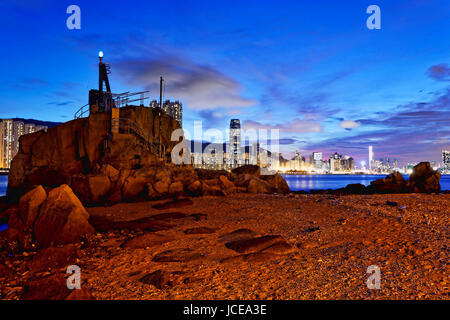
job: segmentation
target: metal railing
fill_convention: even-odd
[[[141,106],[143,106],[145,100],[150,99],[144,95],[150,91],[142,91],[140,92],[133,92],[135,93],[126,92],[119,94],[112,94],[113,99],[116,107],[120,108],[130,105],[130,103],[138,101]],[[84,118],[88,116],[90,111],[89,104],[86,104],[79,109],[74,115],[74,119]]]
[[[141,92],[137,92],[133,93],[127,92],[120,94],[113,94],[113,98],[117,107],[123,107],[127,106],[132,102],[140,101],[140,105],[144,105],[144,100],[149,99],[149,97],[145,97],[145,94],[149,92],[150,91],[143,91]],[[135,96],[139,96],[138,98]]]
[[[89,107],[89,103],[83,106],[76,112],[75,111],[74,118],[75,119],[76,119],[84,117],[84,115],[90,111]]]

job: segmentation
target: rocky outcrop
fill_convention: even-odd
[[[75,194],[85,206],[110,205],[122,202],[129,202],[153,200],[158,200],[168,198],[181,198],[187,196],[224,196],[228,194],[243,192],[256,193],[277,193],[284,194],[290,192],[285,180],[278,174],[270,176],[231,172],[195,169],[189,166],[177,166],[170,164],[149,166],[137,169],[120,169],[107,164],[86,175],[78,174],[72,176],[70,186]],[[259,173],[259,168],[250,166],[249,172]]]
[[[41,185],[45,187],[55,187],[63,184],[74,185],[73,177],[84,180],[79,175],[98,175],[98,168],[108,164],[112,167],[104,167],[104,174],[110,181],[118,178],[115,170],[128,169],[136,169],[155,164],[159,162],[154,153],[148,152],[147,146],[134,135],[126,132],[111,136],[109,130],[111,123],[111,114],[107,112],[92,114],[86,118],[73,120],[47,130],[25,135],[20,138],[20,146],[19,151],[12,162],[9,177],[7,194],[10,201],[17,201],[19,197],[36,185]],[[165,147],[165,151],[168,156],[176,142],[171,142],[172,131],[180,127],[177,121],[165,114],[161,116],[161,126],[159,126],[160,118],[154,108],[138,107],[131,106],[120,109],[120,118],[124,118],[134,122],[143,130],[154,137],[159,137],[159,132],[161,128],[161,140]],[[93,199],[85,199],[94,202],[102,198],[108,187],[104,178],[97,178],[80,182],[92,189]],[[95,195],[96,186],[100,186],[99,194]]]
[[[382,194],[389,193],[403,193],[407,191],[407,185],[406,181],[403,177],[399,172],[395,172],[390,174],[385,178],[376,180],[371,182],[370,186],[367,187],[367,193],[378,193]]]
[[[344,188],[334,191],[334,193],[359,194],[384,194],[407,193],[432,193],[441,191],[440,180],[441,174],[437,171],[433,170],[429,162],[421,162],[413,168],[413,171],[408,180],[405,180],[402,174],[398,172],[391,173],[384,178],[373,181],[366,187],[361,184],[352,184],[348,185]]]
[[[258,193],[289,193],[289,188],[286,182],[279,174],[269,175],[261,175],[261,169],[254,165],[248,165],[237,168],[230,172],[219,170],[194,169],[189,165],[178,166],[156,159],[156,151],[125,130],[113,135],[109,134],[111,113],[102,113],[92,114],[87,118],[73,120],[48,130],[21,136],[19,154],[14,158],[10,173],[7,195],[10,201],[15,202],[23,195],[32,189],[34,193],[23,199],[23,206],[29,206],[23,212],[22,222],[26,228],[32,227],[31,222],[36,220],[36,214],[46,196],[45,189],[66,185],[70,187],[75,195],[84,206],[109,205],[124,202],[155,200],[188,196],[223,196],[228,194],[241,192]],[[159,123],[161,119],[161,142],[166,146],[165,153],[169,154],[172,148],[177,142],[170,141],[171,133],[180,126],[177,122],[165,114],[159,119],[152,108],[136,107],[120,108],[120,117],[136,123],[144,130],[154,137],[159,137]]]
[[[439,192],[441,189],[440,182],[441,174],[437,171],[433,170],[429,162],[422,162],[415,166],[409,180],[408,186],[409,192],[422,193],[426,193]]]

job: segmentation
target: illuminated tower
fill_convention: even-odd
[[[373,150],[373,146],[369,146],[369,171],[371,171],[372,170],[373,162],[374,155]]]
[[[230,122],[230,162],[231,168],[235,168],[239,166],[240,162],[240,149],[241,135],[241,131],[240,120],[238,119],[232,119]]]
[[[449,171],[450,169],[450,151],[443,150],[442,153],[442,169],[445,171]]]
[[[2,168],[9,168],[13,157],[14,141],[14,123],[12,119],[6,119],[1,122],[0,127],[1,131],[0,135],[1,141],[1,148],[0,157],[1,155],[0,163]]]

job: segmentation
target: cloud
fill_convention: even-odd
[[[200,117],[204,119],[205,121],[201,124],[206,128],[219,128],[223,127],[223,126],[226,121],[225,116],[217,112],[210,110],[200,110],[198,113]]]
[[[61,106],[65,106],[73,103],[73,101],[64,101],[60,102],[48,102],[48,104],[52,105]]]
[[[278,142],[281,145],[286,145],[297,144],[299,141],[297,139],[289,138],[280,138]],[[270,140],[269,139],[268,144],[272,144],[272,141]]]
[[[27,90],[40,89],[49,85],[50,83],[47,81],[42,79],[36,78],[24,78],[19,82],[15,84],[14,83],[14,87],[20,90]]]
[[[170,56],[165,56],[160,58],[136,59],[126,59],[116,62],[115,66],[123,79],[127,82],[136,85],[142,86],[154,93],[159,91],[159,78],[162,74],[165,80],[165,95],[174,99],[179,99],[191,109],[202,110],[210,110],[218,108],[236,108],[247,107],[255,105],[257,101],[241,96],[242,85],[239,82],[208,65],[197,64],[189,60]]]
[[[427,72],[428,76],[429,76],[434,79],[440,81],[450,81],[450,68],[446,63],[442,63],[442,64],[435,65],[430,67]]]
[[[345,120],[340,122],[340,127],[346,129],[353,129],[358,127],[362,124],[359,122],[357,122],[349,120]]]
[[[416,102],[398,106],[391,112],[378,112],[375,118],[360,119],[353,122],[363,124],[366,130],[358,134],[335,137],[327,139],[314,143],[307,143],[304,149],[308,152],[319,151],[329,155],[335,152],[345,152],[356,159],[368,161],[368,146],[373,145],[375,153],[375,159],[392,158],[398,159],[400,164],[404,164],[408,162],[431,161],[440,161],[441,149],[450,148],[450,126],[449,122],[450,106],[450,87],[442,94],[429,102]]]
[[[299,119],[297,118],[294,120],[280,124],[271,125],[269,124],[263,124],[259,122],[251,120],[244,121],[243,127],[247,130],[250,129],[258,130],[261,129],[265,129],[269,130],[276,129],[280,130],[281,133],[299,133],[318,132],[322,132],[322,127],[319,123],[312,121]]]

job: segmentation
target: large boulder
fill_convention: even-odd
[[[78,242],[82,237],[94,232],[94,228],[88,223],[89,214],[67,184],[63,185],[50,191],[48,197],[42,205],[37,219],[34,226],[34,235],[38,246],[41,248],[63,244]]]
[[[188,194],[193,196],[197,196],[201,193],[202,187],[202,183],[198,180],[197,180],[192,183],[188,185],[187,190]]]
[[[338,189],[341,191],[348,194],[365,194],[366,192],[366,186],[362,184],[358,183],[354,183],[356,184],[349,184],[344,188]]]
[[[26,228],[32,230],[35,222],[38,216],[40,207],[47,198],[47,194],[42,186],[38,186],[33,189],[21,197],[19,201],[19,213],[23,223]]]
[[[234,183],[229,180],[226,175],[220,175],[219,178],[221,185],[222,183],[223,188],[228,189],[233,188],[235,187]]]
[[[258,176],[258,178],[261,174],[261,170],[259,166],[255,165],[245,165],[240,167],[239,167],[232,170],[232,173],[235,174],[239,175],[240,174],[248,174],[256,176]]]
[[[366,189],[367,193],[391,194],[396,193],[402,193],[407,192],[406,181],[403,177],[399,172],[395,172],[388,175],[384,178],[375,180],[376,181],[371,181],[370,185]]]
[[[278,193],[282,194],[286,194],[290,192],[290,189],[286,181],[280,174],[276,173],[277,174],[269,175],[262,175],[261,178],[265,180],[271,187],[274,190]]]
[[[148,182],[148,180],[145,176],[133,175],[128,177],[125,181],[123,185],[122,190],[123,199],[127,201],[132,201],[140,198],[142,199],[146,197],[148,190],[146,190],[146,186]]]
[[[440,182],[441,174],[437,171],[433,170],[429,162],[422,162],[415,166],[409,180],[408,186],[409,192],[422,193],[426,193],[439,192],[441,189]]]
[[[177,182],[173,182],[169,187],[169,195],[174,196],[181,195],[183,192],[183,183],[179,181],[175,181]]]
[[[202,195],[207,196],[224,196],[225,194],[223,190],[219,187],[215,186],[212,186],[204,182],[201,185],[201,191]]]
[[[88,205],[103,203],[108,196],[111,190],[112,184],[110,180],[107,175],[102,174],[98,175],[84,175],[80,174],[72,177],[71,182],[71,187],[73,191],[83,204]]]
[[[259,179],[255,177],[256,178],[251,179],[248,185],[248,192],[251,193],[271,193],[272,191],[272,189],[270,185],[266,181]]]
[[[153,188],[157,193],[161,194],[165,194],[169,192],[170,180],[159,180],[161,181],[157,181],[153,186]]]
[[[255,176],[248,174],[240,174],[235,177],[235,183],[238,187],[242,187],[247,188],[251,180],[255,178]]]

